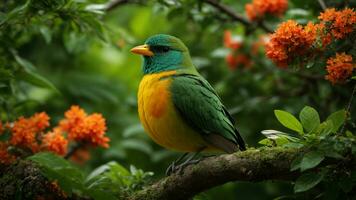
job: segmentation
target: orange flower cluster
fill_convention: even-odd
[[[242,43],[240,40],[236,39],[233,38],[232,35],[231,31],[227,30],[224,33],[224,46],[230,49],[231,49],[231,53],[228,54],[225,59],[227,61],[226,62],[231,70],[235,70],[238,66],[242,66],[246,68],[247,68],[251,67],[252,63],[248,56],[239,52],[238,55],[236,55],[238,50],[242,47]]]
[[[288,1],[286,0],[253,0],[252,3],[246,4],[245,8],[246,14],[251,21],[256,21],[261,19],[267,14],[269,14],[275,16],[281,16],[287,10],[288,6]]]
[[[42,148],[46,150],[51,151],[59,155],[64,155],[67,153],[68,145],[68,141],[64,136],[61,131],[60,128],[56,127],[57,128],[54,128],[52,132],[50,132],[43,136],[42,143]]]
[[[77,106],[72,106],[65,114],[65,119],[61,120],[59,125],[53,128],[53,130],[45,133],[45,130],[50,126],[49,121],[49,116],[44,112],[34,114],[32,117],[27,118],[21,117],[10,125],[6,122],[5,127],[0,121],[0,134],[2,134],[7,128],[11,135],[9,142],[0,142],[0,163],[8,164],[15,160],[15,156],[11,155],[7,150],[9,146],[16,148],[20,148],[24,150],[30,150],[32,154],[41,151],[50,151],[63,156],[67,153],[68,147],[70,141],[79,142],[83,143],[85,145],[108,147],[109,138],[105,137],[106,126],[105,121],[101,114],[93,113],[95,114],[87,115],[82,109]],[[67,132],[67,139],[66,137],[65,132]]]
[[[7,149],[9,145],[7,143],[3,142],[0,141],[0,164],[9,164],[15,160],[15,156],[12,155],[8,153]]]
[[[275,33],[271,35],[271,40],[266,46],[266,55],[280,67],[285,67],[292,62],[294,57],[299,56],[303,56],[306,58],[316,52],[323,51],[327,45],[331,43],[333,39],[342,39],[355,30],[356,20],[356,12],[352,9],[347,8],[343,10],[339,11],[332,9],[328,9],[319,15],[320,23],[315,24],[310,22],[304,27],[295,22],[290,20],[281,24],[275,32]]]
[[[325,76],[325,78],[334,84],[340,83],[344,83],[348,78],[352,76],[353,68],[354,70],[355,66],[352,62],[352,56],[342,53],[341,54],[337,53],[335,57],[329,58],[327,61],[327,69],[328,75]]]
[[[326,32],[325,24],[321,23],[319,24],[315,24],[311,22],[309,22],[304,28],[304,29],[310,36],[311,40],[314,40],[312,41],[317,42],[319,39],[321,42],[321,49],[324,49],[327,45],[331,43],[332,39],[332,38],[331,34]],[[320,48],[316,45],[315,46],[316,48]]]
[[[330,29],[333,36],[337,39],[342,39],[348,34],[354,31],[355,30],[356,20],[356,13],[353,9],[347,8],[340,11],[335,10],[335,8],[331,8],[326,10],[322,13],[318,17],[321,21],[324,24]]]
[[[87,143],[93,146],[109,147],[108,142],[111,140],[107,137],[105,137],[106,125],[105,120],[101,114],[96,113],[89,115],[86,114],[83,109],[82,109],[77,106],[72,106],[65,114],[65,119],[60,122],[60,126],[61,130],[68,132],[68,138],[75,141],[80,142]]]
[[[39,146],[37,140],[37,136],[43,132],[49,125],[49,117],[46,113],[42,112],[41,113],[37,113],[33,116],[29,118],[20,117],[16,122],[15,121],[11,130],[12,134],[12,136],[10,140],[10,144],[12,145],[30,149],[34,152],[40,151],[39,150]]]
[[[266,56],[272,60],[280,67],[286,67],[291,60],[295,56],[308,55],[310,52],[310,48],[315,40],[316,38],[315,33],[317,28],[310,24],[305,28],[297,23],[296,21],[290,20],[279,25],[278,29],[271,35],[269,43],[266,44]]]

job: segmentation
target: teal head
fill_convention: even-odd
[[[143,66],[143,70],[144,74],[148,74],[155,73],[172,70],[179,70],[183,69],[190,70],[195,70],[191,61],[188,48],[184,44],[181,40],[173,36],[163,34],[159,34],[151,37],[146,40],[145,44],[132,48],[130,52],[142,55],[144,59]]]

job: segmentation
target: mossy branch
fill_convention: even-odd
[[[130,197],[127,199],[134,200],[168,199],[173,200],[188,199],[201,192],[216,186],[232,181],[243,181],[256,182],[268,180],[294,180],[299,173],[290,171],[290,164],[301,151],[296,149],[274,148],[266,148],[264,149],[253,149],[237,153],[206,158],[197,164],[189,166],[180,173],[176,173],[172,175],[162,179]]]
[[[137,192],[125,199],[134,200],[157,199],[168,199],[172,200],[181,199],[188,199],[203,191],[222,184],[232,181],[249,181],[254,182],[268,180],[292,180],[298,175],[290,170],[290,164],[300,151],[294,149],[272,148],[263,148],[261,149],[251,149],[246,151],[205,158],[197,164],[188,166],[180,173],[176,173],[164,178],[153,184],[148,186],[143,190]],[[16,188],[21,187],[23,196],[36,197],[53,197],[57,198],[62,194],[58,188],[53,188],[53,184],[46,179],[40,171],[39,166],[32,162],[27,160],[21,160],[11,165],[0,169],[0,194],[4,194],[5,196],[0,195],[0,199],[5,199],[14,197],[17,192]],[[82,199],[77,196],[74,199]]]
[[[304,152],[300,149],[292,149],[277,147],[269,148],[251,149],[241,152],[237,152],[233,154],[227,154],[206,158],[196,164],[188,166],[180,173],[175,173],[170,176],[163,178],[141,190],[124,197],[120,197],[120,199],[133,200],[147,200],[166,199],[173,200],[190,199],[201,192],[222,184],[233,181],[240,181],[257,182],[269,180],[277,180],[294,181],[300,174],[295,171],[290,171],[291,163],[296,157]],[[21,160],[9,166],[0,166],[0,199],[11,199],[18,194],[17,188],[21,188],[21,195],[28,198],[41,197],[60,199],[65,195],[60,188],[43,176],[38,165],[28,160]],[[321,166],[332,164],[341,164],[345,167],[355,169],[356,165],[356,159],[345,157],[343,162],[333,159],[328,159],[324,160]],[[91,199],[86,197],[81,197],[74,195],[66,199]],[[345,170],[341,166],[340,170]]]

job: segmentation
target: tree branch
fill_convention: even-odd
[[[168,177],[162,179],[150,186],[128,198],[131,200],[166,199],[175,200],[188,199],[201,192],[210,188],[232,181],[246,181],[255,182],[267,180],[294,180],[299,173],[290,171],[290,167],[291,163],[298,154],[300,150],[294,149],[270,148],[260,149],[249,150],[232,154],[206,158],[197,164],[189,166],[183,170],[181,174],[176,173]]]
[[[253,23],[243,16],[240,15],[234,12],[231,8],[226,5],[222,4],[216,0],[201,0],[204,2],[214,7],[227,15],[235,21],[237,21],[241,23],[246,26],[257,26],[269,33],[272,33],[273,31],[263,23],[262,22],[255,24]]]

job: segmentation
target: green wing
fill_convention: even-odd
[[[203,137],[208,138],[214,143],[221,143],[219,144],[214,144],[224,149],[224,145],[229,145],[226,141],[232,142],[234,146],[238,145],[241,150],[245,150],[245,143],[234,126],[233,120],[220,100],[220,99],[214,90],[206,80],[198,75],[184,74],[172,76],[173,80],[171,86],[172,97],[173,103],[183,119],[193,128],[203,135]],[[225,139],[225,141],[217,142],[219,138]],[[219,136],[211,138],[212,135]]]

